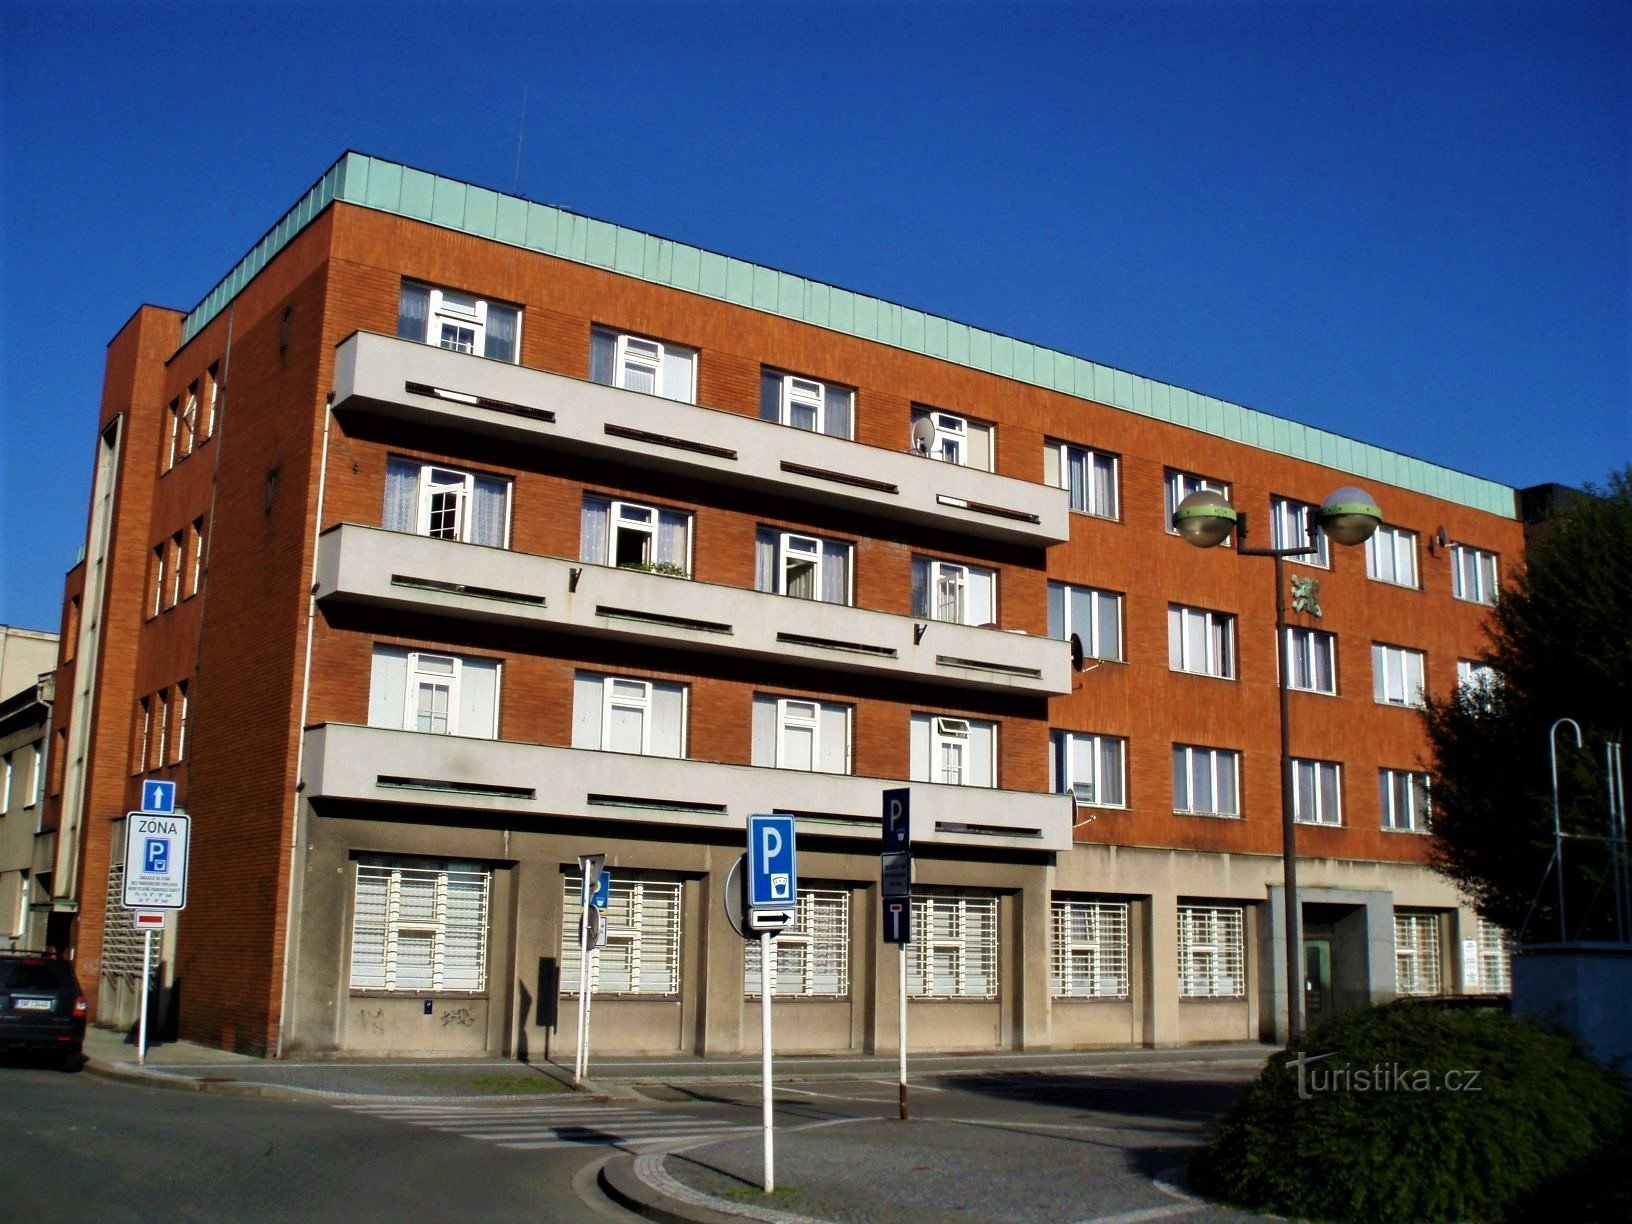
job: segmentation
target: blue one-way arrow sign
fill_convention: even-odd
[[[172,781],[148,780],[143,783],[141,797],[141,811],[145,813],[170,815],[174,813],[176,783]]]

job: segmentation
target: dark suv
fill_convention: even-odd
[[[49,952],[0,952],[0,1051],[29,1050],[56,1055],[65,1067],[78,1070],[86,1026],[87,1005],[70,963]]]

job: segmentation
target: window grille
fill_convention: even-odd
[[[842,890],[802,889],[798,890],[796,922],[771,941],[776,955],[775,997],[834,997],[848,994],[849,912],[849,894]],[[759,940],[748,941],[745,951],[745,994],[757,998],[762,992]]]
[[[1245,995],[1244,909],[1239,906],[1212,906],[1180,905],[1178,910],[1180,998],[1239,998]]]
[[[913,939],[907,948],[908,995],[915,997],[938,998],[996,998],[997,988],[997,900],[995,896],[931,894],[912,898]]]
[[[1478,967],[1478,983],[1480,990],[1486,993],[1511,993],[1511,942],[1508,932],[1499,925],[1481,917],[1477,921]]]
[[[592,994],[677,995],[680,990],[682,884],[678,881],[625,877],[619,872],[610,886],[606,915],[607,941],[593,958],[596,974]],[[581,877],[565,876],[562,934],[561,993],[576,995],[580,989],[581,974],[580,925]]]
[[[109,865],[102,949],[101,972],[107,975],[128,977],[134,986],[140,983],[144,938],[143,933],[135,929],[131,913],[123,904],[125,869],[123,862]],[[114,837],[116,841],[123,842],[122,826],[114,826],[119,830]]]
[[[1438,916],[1432,913],[1395,912],[1397,991],[1402,995],[1436,995],[1441,994]]]
[[[1128,908],[1127,902],[1054,899],[1053,903],[1052,992],[1055,998],[1129,998]]]
[[[386,862],[358,863],[351,959],[351,990],[358,991],[386,990],[479,991],[485,989],[490,872],[465,863],[418,867]]]

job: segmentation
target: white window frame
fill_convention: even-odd
[[[1381,827],[1384,831],[1424,834],[1429,831],[1431,815],[1430,777],[1425,773],[1386,768],[1379,769],[1379,795]],[[1400,801],[1401,779],[1405,780],[1404,794],[1407,798],[1403,806]]]
[[[1236,679],[1235,615],[1181,604],[1169,604],[1169,660],[1170,670],[1228,680]],[[1203,620],[1204,657],[1198,661],[1192,658],[1188,623],[1193,617]],[[1218,644],[1219,636],[1214,630],[1220,625],[1223,629],[1222,658]],[[1175,624],[1174,613],[1178,614]]]
[[[189,527],[189,544],[192,554],[187,594],[189,598],[199,592],[202,570],[202,558],[204,547],[204,539],[203,518],[193,520]]]
[[[173,607],[180,603],[183,597],[183,589],[186,566],[185,562],[186,532],[173,533],[170,541],[172,558],[171,577],[171,588],[168,606]]]
[[[661,510],[659,506],[610,498],[608,512],[606,565],[618,567],[619,543],[620,537],[624,532],[645,537],[644,555],[646,559],[643,564],[652,565],[657,552],[657,537]],[[691,573],[691,515],[685,516],[685,572]],[[642,512],[650,516],[649,521],[641,522],[637,516]]]
[[[1080,805],[1121,809],[1127,807],[1127,739],[1123,737],[1055,729],[1051,732],[1050,749],[1054,759],[1051,774],[1059,793],[1071,794]],[[1121,795],[1121,802],[1108,802],[1103,797],[1107,789],[1107,780],[1104,776],[1104,750],[1107,746],[1115,746],[1117,759],[1116,792]],[[1091,777],[1082,780],[1076,776],[1076,754],[1074,750],[1078,743],[1090,744]]]
[[[1340,763],[1304,758],[1294,758],[1292,762],[1294,819],[1297,823],[1338,827],[1342,826],[1342,768]],[[1307,791],[1313,803],[1305,803],[1306,788],[1304,783],[1306,776],[1311,780]],[[1329,789],[1334,802],[1328,805],[1326,798]],[[1329,788],[1323,783],[1329,778],[1331,783]]]
[[[602,751],[613,751],[611,741],[613,732],[612,715],[615,710],[635,711],[641,715],[641,742],[639,750],[640,755],[650,755],[654,716],[652,697],[652,682],[631,677],[606,676],[603,685],[603,703],[601,717]],[[618,689],[621,684],[640,689],[638,694],[619,694]]]
[[[460,690],[460,677],[463,661],[459,656],[440,652],[409,651],[407,657],[404,703],[404,729],[421,733],[455,735],[459,734]],[[445,689],[447,694],[446,727],[441,732],[418,727],[418,698],[422,688],[428,685],[433,689]],[[424,669],[424,664],[430,660],[446,661],[452,665],[448,673]]]
[[[30,796],[27,806],[38,806],[43,798],[45,760],[43,743],[35,743],[33,747],[33,771],[31,779]]]
[[[219,379],[219,363],[211,363],[206,372],[206,394],[203,401],[204,407],[200,440],[207,440],[214,433],[220,396],[221,385]]]
[[[1214,491],[1229,499],[1230,487],[1227,483],[1180,469],[1166,468],[1164,474],[1165,510],[1164,529],[1170,534],[1178,534],[1172,523],[1174,512],[1181,501],[1191,493],[1205,489]],[[1227,538],[1223,543],[1226,547],[1230,545],[1231,539]]]
[[[1407,529],[1384,524],[1379,526],[1365,544],[1367,575],[1371,580],[1412,589],[1419,588],[1417,560],[1417,534]]]
[[[418,340],[434,347],[485,357],[487,327],[490,305],[515,312],[514,352],[509,363],[519,363],[522,341],[523,310],[519,305],[483,298],[471,293],[443,288],[408,278],[403,283],[403,288],[411,285],[428,291],[425,334]],[[472,338],[471,347],[443,343],[443,325],[469,330]]]
[[[1411,648],[1373,641],[1372,650],[1374,702],[1380,704],[1410,708],[1420,708],[1424,705],[1426,682],[1426,660],[1424,652]]]
[[[782,374],[781,423],[791,427],[818,433],[825,433],[825,400],[826,386],[822,381],[792,374]],[[812,425],[796,424],[793,418],[796,408],[812,412]]]
[[[822,540],[818,537],[791,532],[779,532],[776,581],[778,595],[789,595],[789,568],[798,561],[810,565],[813,588],[816,594],[809,597],[819,601],[822,584],[823,553]]]
[[[196,448],[200,440],[198,430],[199,408],[198,383],[196,379],[189,387],[182,399],[179,427],[181,457],[186,457]]]
[[[147,696],[139,698],[140,724],[139,750],[135,760],[135,767],[132,772],[138,774],[146,772],[150,743],[152,720],[151,698]],[[9,777],[8,779],[8,796],[9,794]]]
[[[1489,606],[1496,604],[1499,587],[1498,554],[1458,543],[1452,543],[1450,547],[1450,554],[1453,598]]]
[[[157,691],[154,697],[156,708],[156,735],[151,746],[152,750],[152,757],[145,766],[150,771],[162,768],[168,763],[168,742],[170,730],[170,694],[168,688],[162,688]]]
[[[178,449],[180,437],[181,417],[181,401],[179,396],[169,401],[168,412],[170,420],[170,433],[167,453],[168,457],[163,469],[167,471],[174,467],[178,460]]]
[[[478,994],[486,991],[492,872],[473,863],[455,862],[419,865],[404,861],[359,862],[353,886],[353,917],[348,979],[351,993]],[[404,933],[431,940],[431,983],[400,980],[399,963]],[[403,916],[403,885],[410,880],[432,885],[433,911],[429,916]],[[358,982],[361,937],[377,931],[380,958],[377,981]],[[362,907],[363,889],[369,882],[385,885],[383,910],[378,921]],[[449,904],[456,884],[472,890],[476,903],[474,914],[467,912],[468,905]],[[450,963],[450,942],[474,964],[459,975]]]
[[[1278,550],[1314,546],[1317,551],[1301,557],[1287,558],[1291,563],[1309,567],[1330,569],[1329,544],[1324,532],[1319,526],[1317,506],[1284,496],[1272,495],[1271,504],[1272,547]]]
[[[1226,819],[1241,818],[1240,750],[1175,743],[1173,747],[1173,758],[1175,765],[1181,753],[1184,761],[1184,787],[1181,795],[1176,787],[1172,806],[1175,813]],[[1207,768],[1210,776],[1211,806],[1206,808],[1195,807],[1196,796],[1192,793],[1196,758],[1204,754],[1208,757]],[[1232,783],[1231,790],[1234,800],[1234,810],[1225,810],[1221,802],[1221,781],[1227,768]]]
[[[1472,660],[1459,659],[1457,663],[1458,675],[1458,688],[1465,693],[1482,701],[1487,701],[1500,685],[1500,676],[1492,666]]]
[[[1246,996],[1246,961],[1244,907],[1237,905],[1201,905],[1181,903],[1178,907],[1178,951],[1179,995],[1180,999],[1241,998]]]
[[[843,998],[850,994],[850,894],[847,890],[800,887],[797,891],[794,923],[771,940],[776,969],[775,998]],[[758,999],[763,991],[760,960],[760,940],[746,942],[744,962],[744,998]]]
[[[1126,999],[1130,997],[1129,944],[1129,905],[1126,901],[1066,898],[1056,894],[1051,900],[1051,993],[1054,998]]]
[[[826,772],[819,768],[823,748],[822,715],[832,710],[840,710],[845,714],[844,774],[851,772],[851,727],[852,707],[813,699],[784,697],[776,699],[776,767],[784,769],[800,769],[788,762],[787,733],[793,727],[809,731],[811,735],[811,766],[807,772]],[[801,712],[807,707],[810,711],[808,715]]]
[[[1123,642],[1123,625],[1125,618],[1125,602],[1123,593],[1050,580],[1049,588],[1060,588],[1062,610],[1060,639],[1068,641],[1074,633],[1082,644],[1084,657],[1117,662],[1125,661]],[[1101,608],[1101,597],[1108,597],[1114,600],[1117,608],[1114,643],[1107,643]],[[1086,627],[1074,624],[1072,595],[1079,592],[1088,594],[1089,623]]]
[[[1287,626],[1283,664],[1286,670],[1288,688],[1297,691],[1336,696],[1338,691],[1336,636],[1328,631],[1298,626]],[[1321,653],[1325,655],[1326,671],[1330,686],[1321,687],[1319,662]]]
[[[679,881],[619,871],[610,886],[606,915],[607,945],[591,958],[597,977],[592,984],[592,996],[671,998],[681,994],[684,885]],[[564,877],[560,994],[577,998],[581,988],[581,954],[579,934],[582,878],[570,874]],[[610,970],[609,957],[614,948],[627,965],[627,989],[607,990],[603,984]]]
[[[1097,495],[1098,483],[1090,477],[1084,489],[1082,506],[1070,501],[1070,509],[1076,512],[1115,521],[1120,518],[1120,456],[1092,448],[1054,440],[1045,440],[1046,483],[1070,492],[1070,462],[1079,456],[1090,474],[1104,470],[1109,470],[1109,505],[1104,505]]]
[[[164,599],[166,584],[166,560],[169,541],[166,539],[154,547],[155,568],[154,596],[151,616],[158,616],[164,609]]]
[[[1440,916],[1433,912],[1396,910],[1394,914],[1397,991],[1400,995],[1420,997],[1435,996],[1443,994],[1440,958]]]
[[[178,729],[174,760],[178,763],[185,759],[185,754],[189,709],[188,681],[182,680],[176,685],[179,702],[177,722]]]
[[[998,995],[999,941],[997,896],[932,891],[911,897],[913,938],[907,947],[908,996],[915,998],[997,999]],[[950,989],[936,988],[936,963],[949,964]],[[984,989],[977,984],[984,978]]]
[[[697,368],[697,350],[646,336],[618,331],[612,328],[596,327],[592,332],[613,341],[612,362],[612,386],[637,393],[645,393],[680,402],[695,403]],[[666,358],[686,358],[688,374],[685,387],[667,386],[665,371],[670,367]],[[628,385],[625,376],[629,368],[637,366],[649,372],[652,378],[652,389],[649,393]]]
[[[980,574],[990,578],[992,593],[991,621],[979,624],[998,623],[998,590],[997,571],[965,563],[923,558],[926,563],[926,584],[927,618],[942,623],[973,625],[968,589],[971,574]],[[954,615],[949,617],[943,614],[943,589],[951,593]]]
[[[414,532],[418,535],[467,543],[472,542],[475,529],[474,497],[477,479],[489,480],[502,486],[504,491],[504,510],[499,547],[509,548],[513,505],[514,482],[510,479],[401,455],[392,455],[387,463],[417,468],[416,489],[414,496]],[[454,498],[455,525],[451,534],[432,534],[432,518],[437,511],[432,507],[436,497],[443,493],[451,493]]]
[[[0,759],[3,763],[3,785],[0,785],[0,816],[12,808],[11,794],[14,781],[15,772],[12,753],[6,753]]]

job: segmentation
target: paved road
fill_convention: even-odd
[[[574,1177],[614,1150],[597,1142],[513,1151],[495,1143],[316,1103],[309,1104],[157,1089],[44,1070],[0,1066],[0,1152],[6,1169],[0,1214],[10,1221],[328,1221],[541,1220],[603,1223],[609,1214],[632,1219],[608,1204],[595,1208],[574,1192]]]

